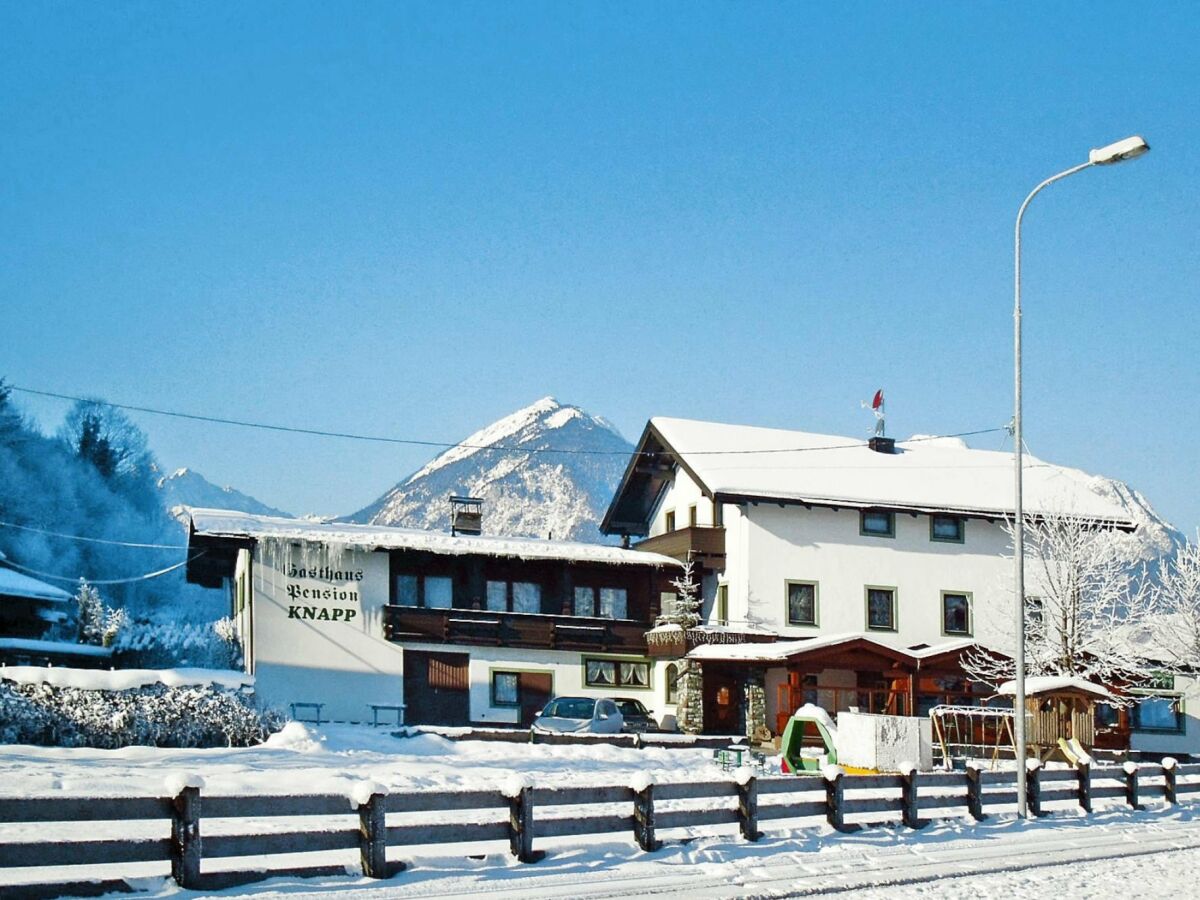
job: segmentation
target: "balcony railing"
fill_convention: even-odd
[[[384,608],[385,633],[388,640],[395,642],[413,642],[560,650],[587,650],[639,654],[646,654],[646,624],[628,620],[455,609],[432,609],[389,605]]]
[[[690,526],[649,538],[638,543],[635,549],[659,553],[685,561],[689,556],[701,566],[718,571],[723,571],[725,566],[725,531],[724,527]]]

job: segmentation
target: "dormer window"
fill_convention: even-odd
[[[931,515],[930,520],[930,540],[938,542],[964,543],[965,521],[961,517],[948,515]]]
[[[862,510],[860,524],[860,533],[864,535],[894,537],[895,531],[894,513],[886,511],[870,510]]]

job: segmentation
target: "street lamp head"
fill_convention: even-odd
[[[1091,150],[1089,156],[1089,162],[1094,165],[1106,165],[1113,164],[1138,157],[1149,151],[1150,147],[1141,136],[1132,136],[1103,147]]]

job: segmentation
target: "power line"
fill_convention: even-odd
[[[10,385],[11,390],[27,394],[76,402],[87,402],[122,410],[203,422],[279,432],[368,442],[440,448],[461,448],[479,451],[530,454],[598,455],[627,457],[637,455],[654,457],[659,454],[648,451],[604,450],[577,448],[533,447],[498,445],[475,445],[463,443],[361,434],[256,422],[120,403],[18,386]],[[867,440],[852,443],[817,447],[790,447],[755,449],[705,450],[678,451],[683,455],[749,455],[806,452],[861,448],[868,445]],[[917,437],[900,443],[912,443],[950,438],[968,437],[1003,431],[1003,426],[939,435]]]
[[[174,545],[151,543],[142,543],[89,537],[69,534],[42,529],[35,527],[0,521],[0,527],[4,527],[66,539],[97,544],[139,548],[186,550],[188,545]]]
[[[43,578],[71,583],[77,583],[84,581],[91,585],[112,585],[132,583],[149,580],[164,575],[180,568],[189,562],[186,560],[156,571],[128,578],[103,580],[87,579],[82,576],[70,577],[43,572],[23,566],[10,560],[5,560],[5,564],[31,575]],[[202,550],[191,558],[195,559],[204,554]]]

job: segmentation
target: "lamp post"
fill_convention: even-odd
[[[1021,243],[1021,226],[1025,212],[1033,198],[1050,184],[1095,165],[1109,165],[1138,157],[1149,151],[1149,145],[1139,136],[1133,136],[1098,149],[1091,150],[1087,161],[1056,174],[1038,184],[1025,199],[1018,211],[1015,228],[1014,364],[1014,416],[1013,420],[1015,493],[1014,524],[1014,602],[1016,630],[1014,720],[1014,737],[1017,768],[1017,792],[1018,814],[1023,818],[1027,816],[1026,789],[1025,656],[1024,535],[1023,498],[1022,378]]]

